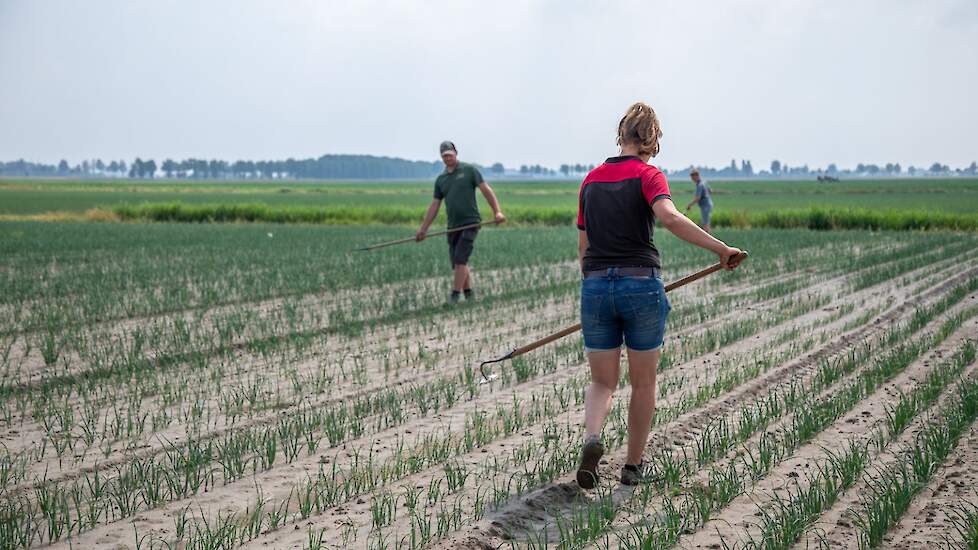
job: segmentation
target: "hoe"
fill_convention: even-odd
[[[448,234],[479,227],[501,223],[494,220],[491,221],[476,223],[453,228],[446,230],[438,231],[427,234],[426,238]],[[417,241],[413,236],[408,238],[400,239],[376,244],[355,249],[357,251],[369,251],[394,245],[407,243]]]
[[[499,375],[487,375],[486,365],[497,363],[515,358],[576,332],[581,329],[582,324],[578,323],[521,347],[516,348],[505,355],[495,359],[485,361],[480,364],[480,372],[483,378],[482,383],[488,383]],[[720,262],[710,267],[706,268],[665,286],[665,291],[668,292],[700,279],[723,269]],[[749,255],[744,251],[730,260],[735,266]]]

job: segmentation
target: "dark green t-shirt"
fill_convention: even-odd
[[[446,208],[448,220],[448,228],[452,228],[481,222],[476,198],[475,189],[484,181],[480,171],[470,164],[459,162],[453,172],[444,172],[437,177],[434,187],[434,198],[444,201]]]

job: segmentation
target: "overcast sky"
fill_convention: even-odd
[[[978,158],[978,3],[974,0],[769,0],[681,2],[547,1],[436,1],[64,0],[0,0],[0,160],[25,159],[39,161],[184,157],[267,159],[314,157],[326,153],[368,153],[434,161],[440,140],[454,139],[463,159],[483,163],[595,163],[615,152],[616,121],[631,102],[644,99],[657,110],[665,133],[657,164],[671,169],[694,164],[724,165],[732,158],[752,160],[757,170],[776,158],[790,164],[854,166],[857,162],[964,165]]]

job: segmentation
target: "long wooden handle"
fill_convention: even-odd
[[[493,220],[494,221],[476,223],[431,233],[427,234],[426,238],[448,234],[474,228],[480,227],[484,225],[497,224],[501,222]],[[359,251],[366,251],[373,250],[394,245],[417,241],[415,237],[405,238],[355,249]]]
[[[511,353],[508,358],[514,358],[534,350],[578,331],[582,328],[582,324],[578,323],[526,345],[515,349]],[[665,293],[686,285],[709,275],[723,269],[723,266],[719,263],[682,278],[665,286]],[[735,266],[748,256],[746,250],[731,259]]]
[[[555,333],[536,341],[516,349],[512,352],[511,357],[516,357],[526,353],[581,330],[582,326],[581,322],[574,325],[563,329]]]

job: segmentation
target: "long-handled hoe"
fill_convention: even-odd
[[[465,225],[446,230],[438,231],[427,234],[426,238],[453,233],[469,229],[481,227],[489,225],[494,225],[502,223],[494,220],[490,221]],[[407,243],[416,241],[415,237],[400,239],[363,247],[356,248],[355,251],[369,251],[394,245]]]
[[[515,358],[576,332],[583,327],[578,323],[511,351],[505,355],[495,359],[484,361],[480,364],[480,372],[483,379],[480,384],[488,383],[499,376],[495,374],[487,375],[486,365],[497,363]],[[682,278],[665,286],[665,291],[668,292],[698,280],[723,269],[722,264],[719,263]],[[743,250],[740,254],[730,259],[731,263],[737,265],[749,255]]]

